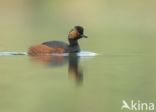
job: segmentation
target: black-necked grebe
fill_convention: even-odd
[[[29,48],[28,53],[30,55],[37,55],[44,54],[59,53],[75,53],[80,52],[80,48],[78,42],[79,39],[85,37],[83,38],[87,38],[88,37],[84,35],[84,31],[83,27],[79,26],[76,26],[69,32],[68,37],[69,44],[66,43],[61,41],[48,41],[38,45],[33,46]]]

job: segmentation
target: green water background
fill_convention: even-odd
[[[116,0],[76,0],[13,0],[15,1],[7,0],[1,0],[0,3],[0,51],[26,51],[30,46],[49,40],[58,40],[67,41],[67,36],[68,32],[73,26],[78,25],[84,26],[86,35],[90,38],[80,40],[81,49],[102,54],[94,58],[80,59],[80,65],[83,70],[83,83],[78,87],[75,80],[69,78],[68,69],[68,63],[60,67],[51,67],[31,61],[30,56],[24,56],[0,57],[0,111],[3,112],[105,112],[121,112],[122,100],[129,102],[133,99],[136,101],[141,99],[141,102],[152,102],[156,103],[155,75],[156,73],[156,54],[155,50],[156,46],[156,12],[156,1],[152,0]]]

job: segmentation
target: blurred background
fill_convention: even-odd
[[[156,40],[156,1],[154,0],[105,0],[0,0],[0,51],[26,51],[31,46],[49,40],[58,40],[67,41],[67,34],[72,27],[79,24],[85,28],[85,33],[89,38],[80,40],[81,49],[85,51],[95,52],[103,55],[92,58],[80,58],[78,69],[82,73],[83,77],[80,85],[78,87],[76,83],[76,78],[72,78],[69,74],[70,71],[69,60],[62,66],[56,67],[47,65],[47,63],[34,62],[29,56],[24,56],[0,57],[0,111],[3,112],[52,112],[101,112],[105,111],[110,112],[121,112],[122,99],[129,101],[133,99],[137,101],[140,100],[143,102],[155,102],[156,100],[155,96],[156,92],[155,88],[156,60],[155,44]]]

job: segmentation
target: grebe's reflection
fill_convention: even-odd
[[[82,84],[83,78],[83,71],[79,64],[79,59],[80,57],[73,53],[72,53],[70,54],[69,55],[69,67],[68,65],[69,76],[75,79],[77,83],[78,84]]]
[[[80,57],[76,55],[78,54],[74,53],[71,53],[67,56],[57,55],[44,55],[30,56],[33,62],[34,61],[41,62],[43,64],[47,65],[51,67],[59,67],[65,65],[67,62],[68,64],[68,73],[69,78],[74,79],[76,82],[76,84],[82,84],[83,78],[83,71],[79,64]]]

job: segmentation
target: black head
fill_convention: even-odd
[[[75,39],[84,38],[82,37],[86,38],[88,37],[84,35],[84,30],[82,26],[76,26],[69,32],[68,37],[70,39]]]

